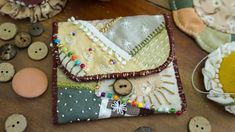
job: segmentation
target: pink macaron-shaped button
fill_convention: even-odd
[[[20,96],[27,98],[32,98],[37,97],[43,94],[47,89],[48,85],[48,81],[47,77],[44,72],[36,68],[25,68],[16,73],[12,81],[12,85],[14,92]]]

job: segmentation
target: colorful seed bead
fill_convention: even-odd
[[[181,111],[177,111],[176,114],[177,115],[181,115],[183,113]]]
[[[138,108],[143,108],[143,104],[142,103],[138,103]]]
[[[133,101],[132,104],[133,107],[136,107],[137,106],[137,102],[135,101]]]
[[[72,52],[68,52],[68,57],[70,57],[74,54]]]
[[[76,60],[75,63],[76,66],[79,66],[81,64],[80,60]]]
[[[176,109],[175,108],[171,108],[170,111],[170,113],[176,113]]]
[[[112,93],[108,93],[107,96],[110,100],[111,99],[113,95]]]
[[[81,69],[85,68],[85,64],[81,64],[80,67]]]
[[[58,39],[54,39],[53,42],[55,44],[59,44],[60,42],[60,40]]]
[[[163,112],[163,109],[162,108],[158,108],[157,111],[158,112]]]
[[[96,95],[97,97],[101,97],[101,93],[99,92],[97,92]]]
[[[151,108],[150,103],[147,102],[145,105],[146,110],[147,109],[150,109]]]
[[[88,51],[90,51],[90,52],[94,50],[91,48],[89,48]]]
[[[101,97],[105,97],[106,93],[104,92],[102,92],[101,95]]]
[[[65,46],[62,50],[63,52],[67,52],[68,50]]]
[[[98,89],[101,87],[98,85],[96,85],[95,88]]]
[[[78,56],[74,55],[72,55],[71,60],[75,61],[76,59],[77,61]]]
[[[126,101],[130,104],[133,102],[130,100]]]
[[[119,96],[118,95],[114,95],[113,98],[114,100],[118,100],[119,98]]]
[[[110,59],[110,64],[114,65],[115,63],[116,65],[116,61],[112,59]]]
[[[122,103],[124,103],[128,100],[125,98],[123,98],[121,99]]]

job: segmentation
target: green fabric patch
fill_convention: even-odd
[[[232,34],[231,41],[235,41],[235,34]]]
[[[193,3],[192,0],[170,0],[170,6],[172,10],[176,10],[180,9],[185,8],[193,7]]]
[[[57,102],[57,110],[58,122],[61,123],[66,123],[74,121],[87,120],[93,120],[98,119],[101,101],[101,98],[98,98],[92,91],[88,90],[80,89],[82,90],[74,89],[69,89],[59,88],[57,94],[58,101]]]
[[[57,86],[60,88],[66,88],[64,87],[68,88],[81,89],[81,88],[90,90],[95,91],[95,88],[97,83],[95,82],[75,82],[71,80],[58,68],[57,69]]]
[[[207,27],[205,29],[196,36],[196,40],[199,45],[205,50],[208,52],[211,52],[218,48],[218,47],[231,41],[231,35],[226,33],[221,32],[211,28]]]

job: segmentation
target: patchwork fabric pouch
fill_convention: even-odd
[[[161,113],[170,113],[181,114],[186,109],[186,102],[180,79],[175,56],[172,32],[172,28],[169,22],[169,16],[165,15],[159,15],[153,16],[141,15],[143,16],[125,17],[119,17],[115,19],[110,19],[90,21],[76,20],[73,17],[66,22],[62,22],[54,23],[53,34],[53,43],[52,47],[53,55],[53,110],[55,123],[65,123],[86,120],[94,120],[115,117],[124,117],[145,115]]]
[[[235,7],[235,0],[170,0],[170,4],[173,11],[173,15],[176,25],[183,31],[194,38],[200,46],[203,49],[208,52],[212,52],[220,46],[235,40],[235,13],[234,15]]]

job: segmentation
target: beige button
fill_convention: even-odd
[[[47,89],[48,85],[48,81],[47,77],[44,72],[36,68],[25,68],[17,72],[12,81],[12,87],[16,94],[17,94],[20,96],[28,98],[32,98],[37,97],[43,94]]]
[[[5,82],[10,81],[13,77],[15,73],[15,70],[13,65],[9,63],[1,63],[0,66],[0,82]]]
[[[120,80],[116,80],[116,82],[114,84],[114,91],[118,94],[124,96],[130,94],[132,90],[132,85],[130,81],[126,79],[118,79]]]
[[[18,33],[15,38],[14,40],[15,44],[18,48],[23,48],[28,47],[31,43],[32,40],[30,34],[29,34],[25,32],[20,32],[22,33]]]
[[[199,116],[195,116],[197,117],[192,118],[189,123],[189,128],[190,132],[211,132],[211,126],[209,122],[206,118]]]
[[[15,37],[13,36],[15,36],[17,32],[17,28],[15,24],[7,22],[8,23],[4,23],[0,25],[0,39],[5,40],[9,40],[13,38]]]
[[[21,132],[25,131],[25,130],[27,126],[27,121],[25,117],[23,116],[25,115],[17,114],[12,114],[12,115],[8,117],[5,123],[5,128],[6,132]]]
[[[45,43],[41,42],[37,41],[39,42],[35,42],[30,45],[28,49],[28,55],[31,59],[36,60],[41,60],[45,58],[47,56],[48,52],[48,48]]]

